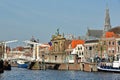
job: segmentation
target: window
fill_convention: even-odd
[[[120,41],[118,41],[118,45],[120,45]]]
[[[104,45],[106,45],[106,42],[104,40]]]
[[[111,53],[111,51],[108,52]]]
[[[79,54],[80,55],[81,55],[80,51]]]
[[[113,40],[112,45],[114,45],[114,41]]]
[[[72,60],[73,58],[72,54],[71,56],[70,54],[69,59]]]
[[[57,60],[57,56],[55,56],[55,62]]]
[[[111,44],[110,40],[109,42],[109,46]]]
[[[82,51],[82,46],[81,49]]]
[[[83,51],[82,54],[83,56]]]
[[[90,45],[89,50],[92,50],[92,47]]]
[[[114,53],[114,50],[112,50],[112,53]]]

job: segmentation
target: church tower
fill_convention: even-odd
[[[106,13],[105,18],[104,29],[104,33],[110,29],[111,29],[110,19],[109,10],[110,9],[106,8]]]

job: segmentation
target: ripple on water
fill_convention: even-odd
[[[0,74],[0,80],[120,80],[120,74],[118,73],[113,73],[97,72],[90,72],[74,71],[68,71],[52,70],[45,70],[47,71],[41,70],[31,70],[20,68],[12,67],[12,70],[10,71],[6,71],[2,74]]]

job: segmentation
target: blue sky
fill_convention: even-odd
[[[58,28],[60,29],[60,33],[68,34],[72,34],[76,36],[86,35],[87,27],[88,27],[92,29],[103,29],[104,23],[105,14],[106,4],[108,4],[110,15],[112,28],[118,25],[120,25],[120,0],[0,0],[0,40],[12,40],[17,39],[20,41],[28,40],[29,39],[33,36],[41,42],[43,43],[46,42],[50,41],[52,34],[54,34]]]

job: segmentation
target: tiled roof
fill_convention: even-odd
[[[110,32],[114,32],[116,34],[120,34],[120,26],[116,26],[118,27],[115,27],[109,30]]]
[[[103,35],[103,30],[90,30],[89,28],[88,33],[89,38],[90,37],[99,38]]]

